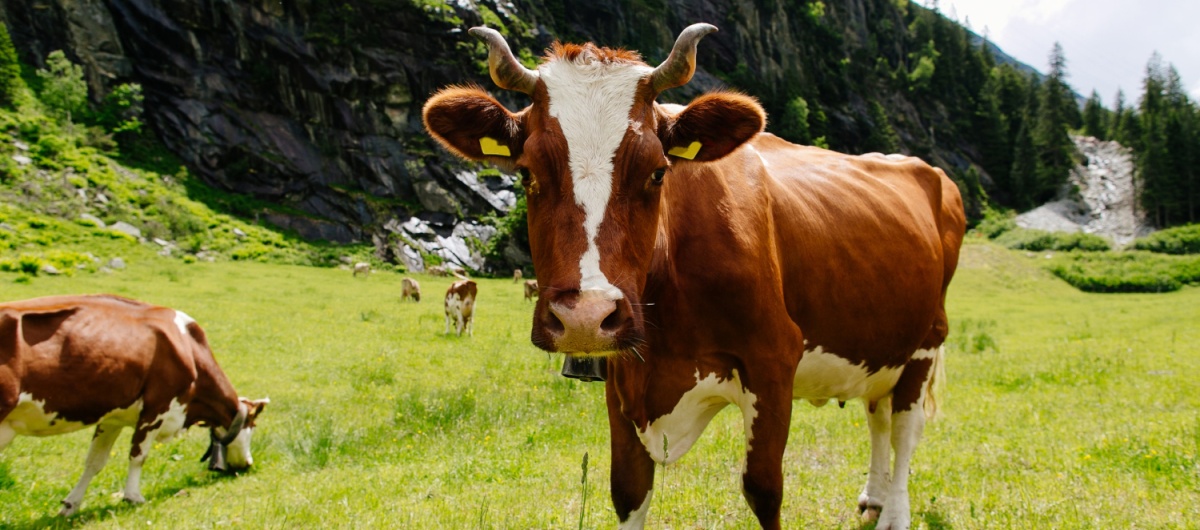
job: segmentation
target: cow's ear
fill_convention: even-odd
[[[428,100],[423,110],[424,125],[431,135],[450,151],[463,158],[478,161],[488,161],[503,167],[510,167],[520,154],[524,141],[522,122],[523,114],[513,114],[496,100],[477,87],[452,87],[441,90]]]
[[[765,112],[755,98],[732,92],[718,92],[704,95],[696,99],[680,112],[666,117],[660,130],[660,138],[669,155],[676,158],[703,162],[721,159],[763,130],[766,120]]]

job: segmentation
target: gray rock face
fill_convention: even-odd
[[[141,230],[123,221],[118,221],[110,226],[109,228],[129,235],[140,240],[142,237]]]
[[[1065,191],[1059,199],[1019,215],[1016,222],[1019,226],[1050,231],[1093,233],[1108,238],[1118,247],[1126,246],[1136,238],[1149,234],[1152,228],[1137,207],[1134,177],[1134,168],[1131,151],[1115,142],[1103,141],[1090,137],[1072,136],[1075,146],[1086,158],[1086,163],[1072,169],[1069,182],[1074,191]]]

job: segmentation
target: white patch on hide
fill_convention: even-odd
[[[174,321],[184,336],[189,336],[187,328],[188,325],[196,322],[188,315],[180,311],[176,310],[176,315]]]
[[[51,436],[73,432],[95,424],[87,424],[59,419],[57,413],[45,411],[45,401],[34,399],[30,393],[20,393],[17,405],[2,422],[14,431],[16,435],[29,436]],[[135,424],[143,406],[140,398],[129,407],[112,411],[104,415],[98,423],[112,423],[130,426]]]
[[[875,401],[890,394],[903,371],[902,367],[886,368],[872,374],[862,365],[854,365],[844,358],[825,352],[820,346],[815,349],[806,351],[797,367],[794,381],[793,398],[808,400],[815,404],[831,399],[846,401],[857,398],[863,398],[870,402]]]
[[[630,126],[630,115],[639,81],[652,71],[648,66],[637,64],[606,64],[586,54],[575,61],[558,60],[540,66],[540,76],[549,91],[549,114],[557,119],[566,139],[575,200],[585,213],[584,228],[588,246],[580,260],[581,290],[600,290],[611,299],[620,299],[622,294],[600,270],[600,256],[596,241],[611,194],[616,151]]]
[[[654,461],[664,464],[673,463],[688,451],[717,412],[732,402],[742,410],[747,442],[747,453],[750,449],[753,421],[758,416],[754,406],[758,397],[744,388],[735,369],[730,379],[720,379],[714,372],[701,380],[699,371],[695,373],[696,385],[682,395],[671,412],[651,422],[644,431],[638,432],[639,437]]]
[[[643,528],[648,514],[653,494],[653,489],[647,491],[646,496],[640,507],[630,513],[628,517],[625,521],[619,523],[618,530],[639,530]]]

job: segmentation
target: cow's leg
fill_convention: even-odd
[[[473,336],[473,316],[471,317],[466,318],[466,328],[468,336]]]
[[[940,361],[940,349],[918,351],[906,365],[892,395],[891,420],[892,424],[891,443],[895,456],[891,483],[886,496],[882,512],[876,526],[876,530],[905,530],[911,526],[910,502],[908,488],[911,459],[922,434],[926,419],[924,407],[928,386],[932,381],[936,363]]]
[[[96,427],[82,474],[77,484],[62,502],[63,506],[59,513],[60,516],[69,516],[75,513],[81,506],[87,489],[92,479],[107,464],[112,446],[123,428],[121,425],[101,424]]]
[[[132,439],[129,461],[129,467],[123,494],[124,500],[133,504],[141,504],[145,502],[140,490],[140,477],[143,465],[155,437],[151,435],[148,423],[143,420],[139,422]]]
[[[451,315],[448,311],[445,314],[445,334],[448,335],[451,331]]]
[[[140,491],[140,476],[145,459],[154,443],[165,441],[182,431],[186,416],[186,408],[175,399],[165,408],[143,408],[131,441],[129,468],[124,491],[124,500],[134,504],[140,504],[146,502]]]
[[[787,441],[792,405],[791,387],[779,385],[787,392],[771,392],[756,396],[756,400],[751,404],[741,406],[747,433],[747,445],[746,464],[743,474],[743,494],[764,530],[780,529],[780,511],[783,493],[782,460]]]
[[[871,453],[868,480],[858,500],[858,507],[865,524],[877,520],[882,510],[891,481],[891,423],[892,413],[891,398],[887,397],[874,403],[866,403],[867,420],[870,433]]]
[[[611,381],[606,384],[608,412],[610,427],[611,462],[610,475],[611,497],[621,530],[635,530],[643,528],[650,508],[655,470],[655,464],[639,438],[634,423],[621,414],[619,401]]]

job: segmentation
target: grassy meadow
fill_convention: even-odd
[[[560,361],[534,349],[528,339],[531,306],[511,279],[481,279],[474,337],[445,336],[441,299],[450,279],[419,276],[425,298],[418,304],[399,301],[401,275],[386,271],[355,280],[347,270],[239,262],[189,263],[146,256],[119,272],[36,278],[24,284],[0,273],[0,299],[9,300],[58,293],[111,292],[185,310],[205,327],[222,367],[243,396],[272,398],[254,435],[255,468],[236,478],[212,474],[199,462],[208,434],[197,428],[151,452],[142,478],[147,504],[135,507],[120,502],[130,430],[116,443],[116,456],[93,482],[80,514],[65,520],[53,516],[83,467],[90,431],[43,439],[18,437],[0,457],[0,528],[56,527],[285,528],[596,528],[616,526],[608,495],[608,442],[602,384],[573,382],[559,376]],[[1189,287],[1167,294],[1086,294],[1046,273],[1038,259],[990,243],[968,243],[948,301],[952,325],[942,417],[927,426],[910,481],[914,527],[937,529],[1010,528],[1196,528],[1200,495],[1200,304],[1200,289]],[[861,403],[819,408],[797,403],[785,463],[784,525],[793,528],[857,528],[856,500],[867,470],[868,440]],[[720,413],[688,456],[658,473],[649,528],[758,528],[740,494],[742,431],[739,416],[730,408]],[[584,453],[589,455],[586,485],[581,483]]]

